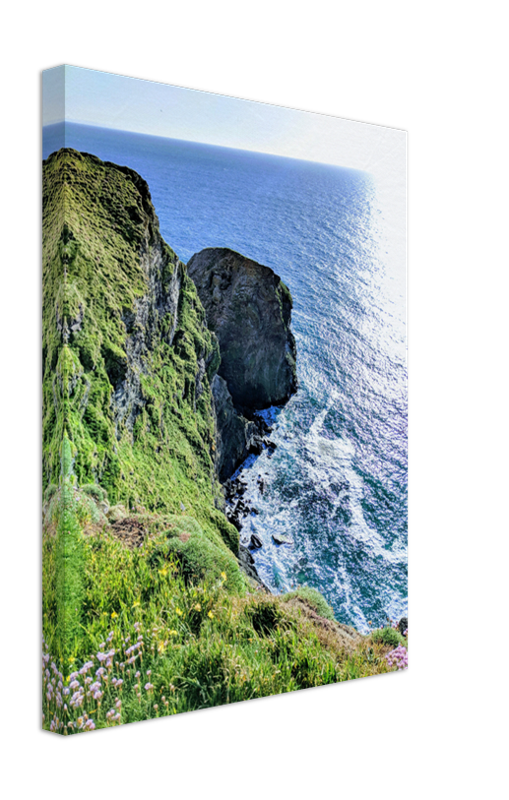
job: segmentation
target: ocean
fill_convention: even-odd
[[[276,452],[249,459],[240,472],[248,487],[245,497],[259,512],[246,518],[240,539],[247,542],[254,531],[263,540],[263,547],[253,553],[261,579],[275,592],[287,591],[303,583],[317,588],[327,598],[339,620],[363,631],[407,615],[407,446],[406,287],[404,269],[394,258],[394,220],[385,194],[369,174],[339,167],[220,147],[66,123],[64,145],[134,169],[148,182],[163,237],[184,262],[204,247],[228,247],[272,268],[290,288],[294,303],[292,326],[296,339],[299,390],[284,408],[267,410],[266,417],[277,423],[271,438],[277,445]],[[64,144],[63,124],[43,129],[43,159]],[[275,545],[271,534],[288,536],[292,544]],[[259,475],[265,490],[259,491]]]

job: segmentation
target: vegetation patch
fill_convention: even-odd
[[[295,591],[288,593],[283,596],[283,600],[287,602],[295,598],[303,600],[320,616],[331,621],[335,621],[335,618],[333,610],[319,591],[312,587],[306,586],[300,586]]]

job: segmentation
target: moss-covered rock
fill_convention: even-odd
[[[332,621],[336,621],[333,610],[319,591],[312,587],[306,586],[300,586],[295,591],[285,594],[282,599],[286,602],[291,600],[294,598],[299,598],[307,602],[318,615]]]
[[[238,549],[238,533],[216,512],[215,501],[220,491],[215,472],[215,415],[210,383],[219,362],[218,340],[207,328],[204,310],[185,266],[162,238],[147,183],[132,170],[71,149],[63,149],[51,155],[43,164],[43,477],[44,487],[60,482],[60,445],[66,430],[73,447],[73,471],[77,484],[101,488],[114,506],[123,505],[129,512],[142,507],[150,512],[178,514],[182,504],[198,522],[205,537],[222,538],[235,553]]]
[[[196,520],[190,517],[183,516],[170,518],[164,520],[169,526],[165,533],[166,541],[164,545],[160,545],[159,554],[165,558],[170,557],[178,562],[182,574],[186,582],[197,584],[204,581],[210,583],[226,581],[229,589],[235,593],[244,593],[247,586],[247,581],[240,569],[237,560],[230,551],[221,541],[213,541],[204,534],[203,530]]]

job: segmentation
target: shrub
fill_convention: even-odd
[[[372,632],[371,637],[372,641],[376,643],[382,644],[396,648],[400,645],[406,646],[406,640],[399,632],[399,631],[391,627],[386,627],[377,629]]]
[[[246,586],[246,582],[235,557],[225,547],[216,544],[206,536],[198,523],[191,517],[176,517],[173,526],[166,534],[168,538],[167,556],[172,556],[179,566],[186,584],[200,582],[205,580],[211,583],[221,581],[221,572],[227,575],[228,588],[235,593],[244,593]]]
[[[313,609],[318,614],[323,617],[332,621],[336,621],[333,610],[318,590],[308,586],[300,586],[293,592],[285,594],[282,599],[286,602],[294,598],[299,598],[307,602]]]

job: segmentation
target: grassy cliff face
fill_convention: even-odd
[[[181,513],[182,503],[212,537],[222,535],[235,550],[236,534],[213,507],[218,490],[213,469],[214,419],[208,375],[219,365],[218,344],[206,326],[204,312],[185,267],[161,238],[147,185],[136,173],[71,150],[62,150],[45,161],[43,173],[43,387],[44,409],[43,436],[43,485],[58,484],[60,471],[60,447],[65,427],[75,450],[74,472],[78,484],[99,483],[107,492],[111,504],[121,503],[129,510],[144,509],[164,513]]]

